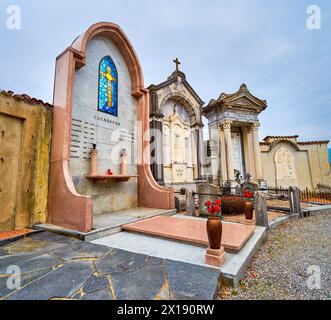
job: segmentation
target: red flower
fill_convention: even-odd
[[[246,190],[244,194],[245,197],[248,198],[252,198],[253,197],[253,193],[248,190]]]
[[[211,201],[207,201],[205,205],[205,206],[209,207],[208,208],[212,206],[212,205]]]
[[[215,201],[215,205],[220,206],[221,205],[221,201],[222,200],[218,199]]]
[[[220,210],[220,207],[217,205],[214,206],[214,210],[217,214]]]
[[[208,210],[209,213],[212,214],[214,213],[214,208],[213,207],[209,207]]]

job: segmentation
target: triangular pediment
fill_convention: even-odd
[[[266,109],[267,108],[267,104],[265,100],[262,100],[258,98],[251,94],[245,85],[242,85],[239,91],[233,94],[223,94],[221,95],[219,100],[225,108],[226,107],[230,107],[234,108],[236,107],[243,108],[254,109],[257,111],[262,111]]]

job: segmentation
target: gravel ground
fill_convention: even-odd
[[[236,300],[267,300],[271,299],[276,300],[322,300],[331,299],[331,214],[322,214],[316,216],[307,218],[300,220],[294,220],[281,226],[277,229],[270,232],[267,240],[254,257],[241,282],[240,287],[236,289],[224,288],[219,292],[219,299]],[[308,288],[307,281],[310,276],[307,271],[310,266],[319,266],[321,273],[321,288],[312,290]]]
[[[278,207],[283,208],[288,208],[290,207],[289,202],[289,200],[274,199],[270,199],[268,200],[267,201],[267,205],[270,206]],[[309,204],[307,203],[301,202],[301,207],[302,209],[306,209],[314,206],[313,204]]]

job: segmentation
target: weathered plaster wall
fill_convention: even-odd
[[[299,149],[307,151],[309,158],[309,163],[311,170],[313,188],[317,188],[317,184],[326,184],[331,185],[331,172],[330,165],[329,161],[328,148],[326,143],[315,143],[311,144],[301,144]]]
[[[101,186],[86,179],[90,166],[89,155],[93,143],[96,143],[99,151],[99,175],[105,175],[108,169],[112,169],[115,174],[120,174],[119,162],[121,149],[125,148],[128,154],[128,175],[137,175],[137,158],[137,146],[135,132],[136,110],[136,101],[131,93],[131,81],[129,71],[124,59],[115,45],[111,40],[102,36],[98,36],[91,40],[87,49],[87,62],[84,67],[76,71],[73,102],[73,112],[70,167],[76,189],[79,194],[92,196],[94,214],[99,214],[137,207],[138,203],[136,179],[132,179],[128,182],[122,183],[114,181]],[[99,63],[108,54],[113,60],[118,70],[118,118],[113,116],[97,111]]]
[[[49,157],[51,133],[52,113],[50,106],[37,101],[26,96],[12,96],[12,93],[0,92],[0,99],[0,199],[0,231],[30,227],[36,224],[45,222],[47,214],[46,210],[47,206],[48,181],[49,163]]]
[[[275,141],[271,144],[261,144],[261,153],[263,168],[263,176],[269,186],[288,187],[283,181],[277,181],[276,167],[275,162],[275,155],[280,148],[285,148],[294,156],[294,162],[296,178],[296,186],[302,189],[307,188],[312,189],[316,188],[318,183],[325,184],[331,184],[331,176],[328,158],[327,144],[313,143],[309,144],[297,143],[294,141],[278,140],[280,141]]]

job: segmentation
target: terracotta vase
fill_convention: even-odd
[[[247,220],[253,220],[253,213],[254,209],[253,204],[251,201],[246,201],[245,204],[245,216]]]
[[[221,249],[222,231],[222,223],[220,218],[209,218],[207,222],[207,232],[209,241],[210,249],[217,250]]]

